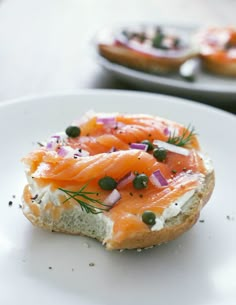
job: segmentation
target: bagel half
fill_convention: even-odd
[[[132,168],[132,160],[127,158],[126,163],[126,156],[137,156],[141,163],[144,158],[144,165],[162,168],[163,173],[169,161],[168,156],[166,163],[154,161],[152,153],[134,149],[120,150],[107,153],[99,153],[92,156],[82,156],[75,159],[69,156],[65,157],[58,156],[58,146],[52,150],[44,147],[32,152],[24,158],[28,183],[25,187],[23,195],[23,213],[33,224],[46,230],[79,235],[85,235],[96,239],[103,243],[108,250],[119,249],[126,249],[145,248],[167,242],[176,238],[192,227],[198,219],[202,208],[209,199],[214,188],[214,170],[210,159],[199,152],[199,147],[195,135],[193,141],[186,149],[190,149],[192,155],[188,158],[194,158],[195,170],[179,171],[174,175],[169,175],[169,185],[165,187],[156,187],[149,182],[148,187],[142,190],[135,190],[132,184],[127,184],[124,189],[120,188],[121,199],[111,206],[110,210],[95,214],[86,212],[72,197],[68,199],[59,187],[77,189],[86,182],[90,183],[92,177],[85,177],[81,172],[94,167],[108,158],[109,168],[104,168],[100,172],[96,171],[93,177],[95,182],[88,191],[95,190],[93,194],[100,192],[97,183],[99,178],[107,175],[114,168],[114,177],[119,171],[118,164],[125,164],[128,168]],[[141,205],[138,209],[145,210],[142,206],[152,203],[147,207],[156,213],[155,225],[148,225],[141,220],[141,212],[131,206],[136,202],[126,198],[132,192],[132,198],[136,196],[137,203]],[[175,127],[176,132],[183,130],[182,126],[164,119],[138,115],[131,117],[133,121],[139,122],[147,120],[156,121],[159,129],[161,129],[160,124],[169,129]],[[170,194],[173,190],[172,184],[181,190],[181,194],[166,203],[161,213],[157,212],[155,205],[159,206],[163,196],[155,201],[155,192],[162,192]],[[78,172],[73,172],[74,177],[71,181],[65,177],[66,163],[72,168],[79,168],[83,162],[90,162],[88,166]],[[185,161],[185,157],[169,152],[172,164],[178,164]],[[82,135],[76,141],[84,143],[83,133],[94,121],[94,117],[86,123],[81,125]],[[184,189],[184,182],[193,179],[194,187]],[[110,192],[101,190],[103,203]],[[127,211],[119,211],[122,205],[128,209]],[[120,220],[128,215],[127,223]],[[178,179],[183,179],[183,184],[178,184]],[[128,127],[121,124],[122,131]],[[121,156],[125,163],[119,163]],[[197,166],[197,162],[202,163],[201,167]],[[106,128],[108,135],[110,127]],[[96,141],[101,140],[98,135]],[[145,172],[149,174],[148,167]],[[150,191],[153,196],[148,196]],[[63,174],[63,180],[59,177]],[[129,211],[129,203],[132,209]],[[136,221],[130,223],[130,219]],[[115,118],[119,121],[119,116]],[[173,206],[175,203],[178,207]],[[114,158],[114,162],[110,162]]]

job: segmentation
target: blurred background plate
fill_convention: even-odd
[[[101,56],[97,54],[97,60],[100,65],[113,76],[128,83],[137,89],[145,90],[167,94],[188,98],[197,100],[201,102],[205,102],[212,105],[226,107],[233,103],[234,105],[236,102],[236,79],[212,75],[200,71],[196,81],[192,82],[185,81],[179,75],[165,75],[167,76],[156,75],[139,71],[113,63]]]

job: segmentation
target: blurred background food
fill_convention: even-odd
[[[236,2],[232,0],[221,1],[217,0],[167,0],[163,1],[157,0],[121,0],[117,1],[105,0],[1,0],[0,6],[0,101],[27,95],[44,94],[66,90],[73,90],[87,88],[104,88],[145,90],[145,88],[138,88],[132,85],[112,77],[98,65],[96,58],[92,41],[96,33],[105,26],[112,26],[118,24],[124,24],[144,22],[157,22],[178,23],[189,25],[231,25],[235,23]],[[221,97],[223,101],[217,102],[217,106],[235,112],[236,108],[236,99],[229,102]],[[191,96],[201,102],[212,103],[205,96]]]

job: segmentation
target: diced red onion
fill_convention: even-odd
[[[59,156],[69,158],[71,158],[84,157],[89,155],[89,152],[85,151],[87,150],[77,149],[73,149],[72,147],[68,146],[61,146],[58,150],[57,152]]]
[[[120,189],[122,189],[123,188],[134,180],[135,176],[132,172],[131,172],[127,174],[122,178],[118,181],[118,183],[117,188]]]
[[[120,200],[121,196],[118,190],[116,189],[114,189],[106,198],[104,201],[104,204],[111,206],[111,207]]]
[[[131,143],[130,146],[130,148],[135,149],[137,149],[147,151],[148,147],[148,145],[147,144],[139,143]]]
[[[59,148],[58,153],[59,156],[64,157],[68,154],[68,150],[64,147],[63,146]]]
[[[110,127],[114,127],[116,124],[116,122],[115,117],[99,117],[101,118],[97,118],[97,123],[101,123],[105,125]]]
[[[58,143],[57,145],[56,141],[51,141],[46,144],[46,149],[49,150],[54,150],[58,147]]]
[[[153,144],[159,146],[157,147],[162,147],[169,151],[186,156],[188,156],[190,152],[188,149],[181,147],[165,142],[159,140],[155,140],[154,139]]]
[[[59,140],[60,138],[60,136],[58,135],[55,135],[51,136],[51,138],[55,138]]]
[[[170,135],[170,131],[166,126],[166,129],[165,127],[163,131],[164,135],[169,136]]]
[[[46,144],[46,148],[49,150],[51,150],[53,146],[54,142],[49,142]]]
[[[58,150],[58,152],[57,150],[59,156],[68,158],[72,158],[74,157],[74,153],[75,153],[78,151],[69,146],[61,146]]]
[[[152,184],[157,187],[163,187],[168,185],[168,182],[161,172],[162,171],[158,170],[154,172],[149,178]]]

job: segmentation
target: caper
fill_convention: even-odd
[[[152,143],[148,140],[144,140],[140,143],[145,144],[148,146],[147,151],[150,151],[154,149],[154,147]]]
[[[167,151],[166,149],[162,147],[157,147],[159,148],[155,148],[153,151],[153,156],[159,161],[163,161],[165,160],[167,155]]]
[[[76,126],[69,126],[68,128],[67,126],[65,133],[66,133],[68,137],[75,138],[79,136],[81,132],[80,128]]]
[[[148,179],[147,175],[143,174],[139,174],[134,178],[133,182],[133,186],[137,189],[141,189],[146,188],[148,183]]]
[[[142,215],[142,220],[145,224],[150,225],[154,225],[156,223],[155,218],[156,220],[156,216],[155,213],[154,213],[151,211],[144,211],[144,213]]]
[[[114,190],[116,188],[117,184],[117,183],[113,178],[109,176],[106,176],[102,178],[98,181],[99,186],[104,190]]]

